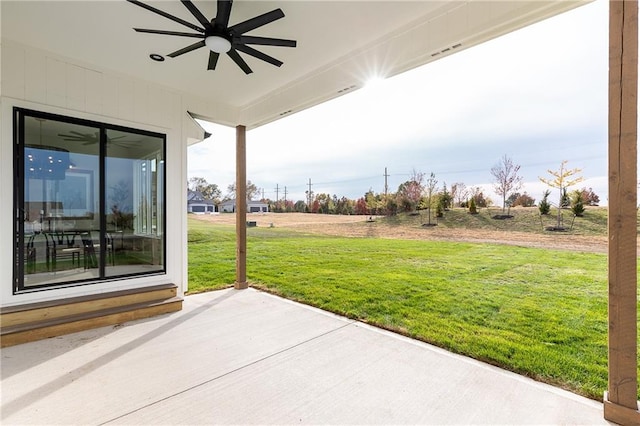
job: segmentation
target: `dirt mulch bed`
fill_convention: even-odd
[[[367,237],[416,240],[426,240],[500,244],[529,247],[600,253],[607,253],[607,236],[582,236],[566,233],[532,234],[534,233],[457,229],[438,227],[390,226],[384,223],[378,218],[373,217],[370,222],[369,216],[351,216],[297,213],[261,213],[247,215],[247,221],[255,221],[258,227],[272,227],[294,229],[310,233],[347,237]],[[194,219],[223,224],[235,224],[235,214],[217,214],[215,215],[193,215]]]

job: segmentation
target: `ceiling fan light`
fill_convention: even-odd
[[[212,51],[218,53],[226,53],[231,49],[231,45],[230,41],[220,36],[214,36],[210,36],[205,38],[205,43],[208,48]]]

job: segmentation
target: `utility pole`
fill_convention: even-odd
[[[286,208],[287,196],[287,188],[285,185],[284,190],[284,198],[285,206]]]
[[[275,189],[276,193],[276,204],[279,200],[279,185],[277,184]]]
[[[387,167],[385,167],[384,175],[383,175],[385,179],[384,190],[385,200],[387,199],[388,187],[388,181],[387,179],[389,176],[387,172]]]
[[[262,200],[264,200],[265,199],[264,194],[264,187],[262,190]]]
[[[312,188],[311,178],[309,178],[307,196],[307,204],[309,211],[311,210],[312,194],[311,186]]]

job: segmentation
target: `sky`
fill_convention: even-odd
[[[413,172],[434,173],[440,187],[462,181],[467,187],[480,186],[494,203],[501,206],[501,199],[493,190],[491,168],[505,155],[519,165],[524,185],[518,192],[526,192],[538,201],[547,187],[538,177],[550,177],[547,169],[558,170],[563,160],[568,160],[568,168],[582,168],[583,182],[570,189],[592,188],[605,206],[607,198],[608,5],[606,0],[597,0],[592,3],[396,76],[383,80],[333,100],[247,132],[247,178],[264,190],[264,196],[273,200],[283,198],[285,186],[288,200],[304,200],[311,179],[311,191],[357,199],[371,189],[376,193],[384,193],[386,167],[389,191],[394,192]],[[225,196],[227,186],[235,181],[235,128],[207,124],[211,137],[188,148],[188,177],[200,177],[218,185]],[[558,199],[554,189],[551,201]]]

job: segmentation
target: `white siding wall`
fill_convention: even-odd
[[[0,117],[2,125],[0,133],[0,238],[0,306],[6,306],[71,296],[76,296],[170,282],[177,284],[182,292],[187,289],[186,220],[185,208],[187,171],[186,154],[187,142],[203,138],[203,132],[187,114],[187,110],[197,112],[202,100],[189,98],[173,90],[105,70],[97,69],[74,63],[49,53],[2,39],[1,46]],[[12,295],[13,234],[13,114],[11,109],[15,106],[167,134],[167,186],[166,191],[167,213],[166,276],[147,277],[62,289],[35,292],[30,294]]]

